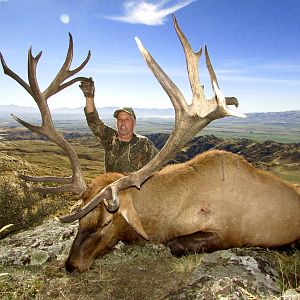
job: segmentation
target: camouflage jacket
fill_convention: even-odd
[[[128,142],[120,141],[116,130],[104,124],[100,119],[96,110],[90,113],[85,113],[88,125],[94,135],[98,137],[105,151],[105,171],[109,172],[128,173],[133,172],[141,168],[145,165],[156,155],[158,151],[148,138],[134,133],[134,137]]]

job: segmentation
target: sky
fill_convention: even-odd
[[[225,96],[234,96],[238,98],[241,112],[260,112],[300,110],[300,0],[111,0],[0,0],[0,50],[8,66],[27,82],[27,61],[28,49],[32,46],[33,56],[43,51],[37,67],[37,78],[42,91],[46,89],[62,66],[67,52],[70,32],[74,41],[74,55],[71,69],[77,68],[91,50],[91,58],[87,65],[77,76],[92,77],[95,82],[96,90],[95,100],[97,107],[116,106],[130,106],[138,108],[171,108],[172,104],[142,58],[135,41],[136,36],[140,39],[145,47],[182,92],[185,96],[187,103],[191,102],[192,95],[187,75],[184,53],[173,26],[172,13],[176,16],[179,24],[195,52],[206,44],[222,91]],[[0,74],[0,105],[36,106],[34,101],[24,88],[3,73],[1,67]],[[85,100],[77,82],[48,100],[50,108],[68,107],[72,108],[85,106]],[[203,54],[200,60],[199,70],[201,83],[205,86],[207,98],[213,96]]]

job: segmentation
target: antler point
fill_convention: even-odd
[[[140,52],[144,52],[144,47],[141,41],[138,37],[135,37],[135,40],[140,51]]]
[[[73,38],[71,33],[69,31],[68,33],[70,42],[73,41]]]
[[[15,115],[13,114],[11,114],[12,118],[16,120],[17,122],[19,118]]]
[[[141,43],[141,39],[140,41],[139,37],[135,36],[134,38],[137,44],[138,42],[138,44]]]

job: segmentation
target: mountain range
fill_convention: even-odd
[[[261,112],[247,113],[247,118],[243,119],[239,118],[228,117],[217,121],[228,122],[243,122],[250,123],[248,122],[267,123],[289,123],[300,124],[300,110],[292,110],[294,111],[270,112]],[[0,121],[4,118],[10,117],[11,113],[18,115],[35,115],[39,116],[39,112],[37,108],[32,107],[28,107],[13,105],[0,105]],[[138,118],[174,118],[174,109],[172,108],[162,109],[150,108],[134,108],[136,114]],[[61,108],[52,110],[52,115],[54,116],[65,115],[72,116],[83,115],[83,107],[79,107],[77,108]],[[97,109],[101,117],[107,119],[112,117],[113,113],[118,107],[99,107]]]

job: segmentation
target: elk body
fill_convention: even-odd
[[[202,51],[194,52],[174,17],[174,26],[185,53],[188,75],[192,92],[192,104],[187,104],[184,97],[178,88],[160,67],[138,39],[137,44],[147,64],[169,97],[175,109],[175,125],[170,137],[159,153],[145,166],[136,172],[126,175],[111,173],[101,175],[88,186],[85,182],[78,157],[74,149],[54,127],[47,101],[53,95],[76,82],[89,79],[80,76],[64,83],[64,81],[84,68],[90,58],[90,52],[82,64],[77,68],[70,70],[73,54],[73,40],[70,34],[69,47],[65,62],[56,76],[47,89],[42,92],[39,87],[36,75],[36,68],[42,53],[33,58],[30,48],[28,55],[28,84],[9,68],[0,53],[4,73],[14,79],[33,97],[41,112],[42,124],[38,126],[30,124],[14,116],[16,120],[29,129],[47,137],[63,149],[70,161],[73,176],[63,178],[50,176],[46,177],[19,175],[25,180],[33,182],[51,182],[59,186],[36,186],[32,188],[42,193],[73,192],[82,195],[83,204],[80,210],[72,215],[59,218],[63,222],[72,222],[79,219],[79,228],[66,263],[67,271],[77,270],[81,272],[88,270],[96,257],[110,250],[119,240],[142,243],[147,241],[168,244],[175,255],[180,255],[191,252],[208,251],[251,245],[267,247],[274,247],[291,243],[300,239],[300,202],[299,193],[290,185],[266,173],[254,168],[241,158],[228,152],[214,151],[198,156],[187,163],[162,167],[203,128],[215,119],[231,116],[244,117],[240,112],[230,109],[228,105],[239,106],[235,97],[224,97],[220,90],[219,85],[206,48],[205,53],[206,63],[214,93],[212,99],[206,99],[199,77],[198,64]]]
[[[300,238],[300,195],[292,186],[266,172],[255,168],[239,156],[225,151],[213,150],[199,155],[186,163],[167,166],[146,181],[139,189],[132,187],[120,192],[120,209],[115,213],[109,213],[103,203],[80,220],[79,230],[73,244],[66,264],[67,270],[86,271],[91,265],[95,257],[110,251],[117,242],[121,240],[130,243],[141,243],[148,242],[165,244],[170,247],[171,252],[175,255],[247,246],[275,247],[292,243]],[[112,182],[120,178],[121,174],[104,174],[95,179],[91,184],[85,196],[84,204],[88,203],[93,195]]]

